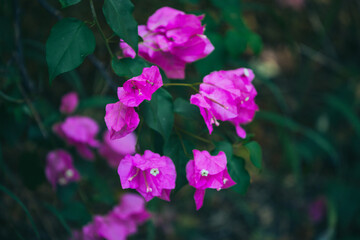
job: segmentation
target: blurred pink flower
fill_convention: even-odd
[[[162,78],[159,70],[157,66],[152,66],[149,68],[144,68],[142,74],[138,76],[132,78],[126,81],[123,85],[123,87],[119,87],[117,91],[119,100],[125,105],[129,107],[137,107],[142,101],[146,100],[150,101],[153,93],[163,85]]]
[[[313,222],[317,223],[321,221],[325,215],[326,211],[326,199],[323,197],[319,197],[319,198],[309,204],[308,209],[308,213],[309,217]]]
[[[136,55],[135,51],[134,51],[132,47],[127,44],[124,40],[120,39],[119,46],[122,51],[123,56],[119,57],[120,58],[130,58],[134,59]]]
[[[82,231],[74,231],[72,239],[81,240],[96,240],[100,239],[115,240],[123,240],[127,239],[127,236],[136,233],[138,225],[142,224],[150,218],[150,214],[145,208],[145,202],[143,198],[137,195],[133,194],[124,194],[121,203],[112,210],[107,215],[103,216],[96,215],[93,221],[82,228]]]
[[[161,67],[165,72],[168,78],[172,78],[183,79],[185,76],[185,65],[205,57],[211,53],[215,48],[204,34],[205,27],[200,24],[204,16],[196,16],[192,14],[185,14],[184,12],[168,7],[164,7],[157,10],[148,20],[147,25],[139,25],[138,29],[139,35],[144,39],[139,45],[139,55],[149,61]]]
[[[64,95],[61,100],[60,112],[64,113],[65,114],[71,114],[75,110],[78,105],[79,100],[76,92],[71,92]]]
[[[126,106],[119,101],[115,103],[106,105],[106,114],[104,118],[107,127],[110,133],[110,139],[112,140],[124,137],[125,136],[134,131],[137,127],[140,121],[139,117],[134,108]]]
[[[110,132],[106,131],[103,136],[103,142],[100,146],[98,150],[99,154],[104,158],[105,158],[110,166],[114,168],[117,168],[121,160],[124,156],[128,154],[131,155],[135,153],[135,149],[137,141],[136,135],[133,133],[131,133],[121,138],[113,140],[110,139]]]
[[[73,165],[73,161],[71,155],[67,151],[60,149],[49,152],[46,157],[46,161],[45,174],[48,180],[51,184],[54,190],[57,184],[64,185],[69,184],[67,183],[79,181],[80,177],[78,172]]]
[[[239,69],[227,71],[215,71],[204,77],[203,82],[200,86],[200,90],[198,94],[192,95],[190,99],[191,103],[198,106],[210,133],[211,134],[213,130],[212,124],[219,126],[218,120],[232,122],[236,127],[237,134],[242,138],[246,138],[246,131],[239,125],[251,122],[258,108],[254,100],[257,93],[252,83],[254,76],[252,70],[244,68],[239,68]]]
[[[53,130],[58,136],[62,138],[70,145],[75,146],[80,155],[86,159],[91,160],[94,158],[94,154],[89,147],[99,147],[99,142],[95,138],[99,130],[98,124],[92,119],[88,117],[84,116],[70,116],[72,117],[67,117],[63,123],[58,123],[53,126]]]
[[[194,149],[193,152],[194,156],[194,160],[189,161],[186,166],[186,176],[189,182],[189,185],[193,186],[196,190],[195,191],[194,198],[197,211],[202,207],[206,188],[210,188],[220,190],[224,188],[228,188],[236,184],[231,178],[226,167],[227,163],[226,155],[221,150],[217,156],[212,156],[206,151],[201,151]]]
[[[170,191],[175,188],[175,182],[176,176],[175,165],[169,157],[159,155],[148,150],[146,150],[143,155],[137,154],[133,156],[128,155],[123,158],[118,167],[118,172],[123,190],[129,188],[135,189],[148,201],[154,197],[158,197],[166,201],[170,201]]]

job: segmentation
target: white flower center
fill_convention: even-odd
[[[61,179],[60,177],[58,181],[60,185],[64,185],[68,182],[67,181],[64,177],[61,177]]]
[[[202,169],[201,172],[201,176],[208,176],[208,171],[204,169]]]
[[[229,180],[226,178],[223,179],[223,184],[227,184],[225,183]]]
[[[150,174],[156,177],[159,173],[159,172],[158,168],[154,168],[150,170]]]
[[[246,96],[245,101],[248,101],[249,99],[249,97],[247,97]]]
[[[72,169],[68,169],[65,173],[65,177],[68,178],[70,178],[74,176],[74,171]]]
[[[244,71],[244,75],[247,77],[249,77],[249,73],[248,69],[245,68]]]

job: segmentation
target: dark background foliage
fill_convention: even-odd
[[[238,191],[207,191],[204,207],[196,213],[192,197],[193,191],[188,185],[175,191],[170,204],[154,199],[146,205],[153,213],[153,220],[146,223],[132,239],[304,239],[337,239],[354,240],[360,238],[360,120],[359,115],[360,93],[360,2],[355,0],[306,0],[302,8],[296,9],[279,1],[196,0],[164,1],[133,0],[135,18],[138,24],[145,24],[148,17],[160,7],[169,6],[193,14],[205,14],[206,34],[216,48],[210,56],[187,67],[185,82],[197,82],[205,75],[215,70],[248,67],[254,69],[256,76],[254,83],[258,92],[256,100],[260,110],[247,130],[262,147],[263,159],[261,170],[251,165],[242,145],[233,145],[232,153],[243,157],[239,160],[249,172],[251,183],[246,192],[248,177],[244,177],[244,186]],[[105,105],[116,100],[115,88],[126,80],[112,72],[110,57],[100,35],[94,26],[88,0],[64,9],[57,0],[0,0],[0,142],[0,239],[66,239],[71,229],[80,227],[91,220],[91,214],[105,214],[116,202],[121,189],[116,171],[109,168],[100,158],[94,164],[75,159],[76,165],[85,180],[60,189],[54,193],[44,176],[45,157],[48,151],[66,145],[51,132],[52,124],[63,119],[58,110],[61,96],[72,90],[79,92],[81,103],[77,113],[93,117],[105,129],[103,118]],[[45,44],[51,29],[61,16],[75,17],[85,22],[95,34],[97,46],[94,53],[77,69],[57,76],[50,86],[45,56]],[[138,134],[141,147],[164,153],[175,158],[187,158],[175,133],[183,131],[194,132],[201,137],[207,137],[207,131],[202,122],[192,118],[200,117],[195,109],[180,100],[174,101],[175,129],[167,141],[158,133],[145,124]],[[214,149],[227,147],[224,139],[234,143],[232,126],[224,124],[221,134],[217,128],[214,135],[217,145],[197,140],[186,134],[180,134],[189,152],[193,147]],[[317,222],[311,220],[308,209],[318,199],[325,204],[324,216]],[[113,35],[101,11],[103,1],[93,0],[106,36]],[[175,98],[189,99],[192,89],[166,88]],[[118,50],[118,37],[114,36],[109,41],[114,53]]]

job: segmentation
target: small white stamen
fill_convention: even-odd
[[[220,124],[214,116],[213,118],[214,122],[216,126],[219,126]]]
[[[145,81],[153,86],[154,84],[154,83],[148,80]]]
[[[201,176],[208,176],[208,171],[204,169],[202,170],[201,171]]]
[[[219,191],[222,189],[220,188],[215,189],[218,191]]]
[[[154,168],[150,170],[150,174],[156,177],[159,173],[159,172],[158,168]]]
[[[223,184],[227,184],[225,183],[229,180],[226,178],[223,179]]]
[[[138,95],[142,95],[142,93],[140,89],[138,89]]]
[[[72,178],[74,175],[74,171],[72,169],[68,169],[67,171],[66,169],[65,176],[67,178]]]
[[[152,192],[152,188],[148,187],[146,189],[147,194],[148,192]]]
[[[249,73],[248,69],[244,68],[244,75],[247,77],[249,77]]]
[[[249,97],[247,97],[246,96],[245,101],[248,101],[249,99]]]
[[[132,176],[128,178],[128,181],[132,181],[138,174],[139,172],[139,168],[137,168],[135,175]]]
[[[245,102],[241,101],[241,105],[242,104]]]
[[[67,181],[65,178],[61,177],[61,179],[60,177],[58,181],[60,185],[64,185],[68,182]]]

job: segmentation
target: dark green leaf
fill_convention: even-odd
[[[90,221],[91,217],[90,213],[88,211],[85,206],[85,205],[80,202],[74,201],[67,203],[62,210],[61,213],[64,218],[71,221],[74,221],[82,225]]]
[[[190,101],[182,98],[177,98],[174,102],[174,112],[182,115],[186,117],[192,118],[195,115],[199,114],[199,112],[198,107],[192,104],[190,104]]]
[[[250,47],[253,51],[255,55],[258,55],[262,51],[263,45],[261,38],[258,34],[253,33],[249,35],[249,39],[248,42]]]
[[[187,184],[185,168],[187,163],[190,159],[192,155],[192,148],[191,144],[187,141],[183,139],[180,139],[179,136],[174,134],[170,137],[168,141],[165,142],[163,150],[164,155],[165,155],[171,158],[175,165],[177,174],[176,183],[176,190],[178,190],[186,184]]]
[[[233,156],[229,161],[228,159],[228,167],[229,173],[231,177],[236,183],[237,184],[232,187],[232,189],[241,194],[245,194],[247,191],[248,187],[250,183],[250,178],[249,174],[245,168],[245,164],[243,159],[238,157]]]
[[[115,97],[103,96],[95,96],[83,99],[82,99],[79,105],[78,109],[97,108],[105,108],[106,105],[117,101]]]
[[[112,61],[112,67],[114,71],[118,76],[132,78],[132,77],[140,75],[145,67],[149,67],[149,65],[146,61],[141,58],[134,58],[136,59],[126,58],[120,59],[114,58]]]
[[[66,18],[59,21],[52,29],[46,44],[46,58],[49,70],[49,77],[51,82],[57,75],[67,72],[76,68],[82,63],[86,56],[94,52],[95,46],[95,39],[92,31],[88,28],[84,22],[73,18]]]
[[[80,0],[59,0],[63,8],[73,5],[77,4],[78,3],[82,1]]]
[[[242,53],[246,50],[248,39],[247,41],[248,33],[246,32],[241,33],[238,31],[232,30],[228,30],[230,31],[227,31],[225,39],[225,45],[227,49],[227,50],[231,55],[236,56]]]
[[[262,165],[262,150],[260,146],[257,142],[253,141],[248,143],[244,146],[249,150],[250,154],[250,159],[254,166],[260,169],[261,169]]]
[[[172,97],[165,89],[159,88],[152,96],[151,101],[145,101],[141,106],[142,111],[145,121],[149,127],[160,133],[163,137],[165,141],[169,138],[173,127],[174,122],[173,105]]]
[[[216,155],[221,151],[223,151],[226,155],[228,161],[229,163],[229,159],[231,159],[233,155],[233,151],[232,146],[229,142],[223,141],[215,143],[216,147],[212,155]]]
[[[130,0],[105,0],[103,7],[103,12],[105,16],[107,22],[110,26],[113,31],[122,39],[127,43],[137,52],[138,46],[138,38],[137,23],[132,15],[133,10],[134,6]]]
[[[26,207],[23,203],[14,193],[9,190],[4,186],[2,185],[0,185],[0,190],[1,190],[8,195],[18,203],[25,212],[27,216],[28,217],[34,231],[36,235],[37,239],[40,239],[40,236],[38,230],[32,217],[30,213]]]

